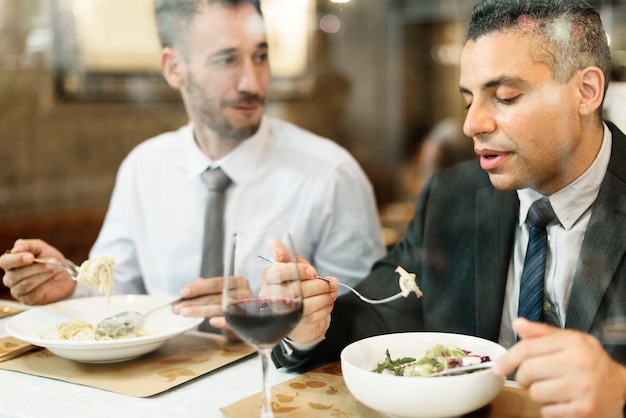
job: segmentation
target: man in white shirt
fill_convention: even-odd
[[[164,294],[194,299],[176,305],[175,312],[188,316],[212,318],[221,315],[221,277],[199,278],[202,255],[203,225],[208,191],[200,176],[208,168],[220,167],[232,182],[226,191],[224,227],[226,237],[237,231],[273,227],[291,232],[298,254],[310,259],[320,272],[333,275],[353,284],[367,272],[374,261],[385,253],[372,187],[359,165],[347,151],[328,139],[324,139],[284,121],[263,115],[270,78],[267,41],[259,4],[252,0],[208,0],[201,1],[159,0],[156,4],[158,32],[163,45],[162,72],[170,86],[180,91],[190,122],[177,131],[162,134],[137,146],[122,163],[104,224],[89,257],[110,256],[116,259],[114,292]],[[52,267],[33,263],[33,257],[64,259],[57,250],[40,240],[18,240],[11,252],[0,257],[0,265],[6,272],[4,280],[14,297],[26,304],[45,304],[71,296],[87,296],[89,290],[71,280],[66,273]],[[220,329],[228,326],[219,320],[212,324]]]

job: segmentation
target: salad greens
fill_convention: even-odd
[[[468,351],[460,348],[453,344],[438,344],[426,351],[424,356],[418,360],[408,357],[392,360],[388,348],[386,351],[386,355],[385,359],[379,362],[377,366],[373,371],[379,373],[388,370],[399,376],[429,376],[444,370],[465,365],[485,362],[490,360],[489,356],[480,356],[472,354]]]
[[[407,357],[400,358],[392,361],[388,348],[386,351],[386,356],[384,360],[378,363],[377,367],[373,371],[377,373],[381,373],[385,370],[389,370],[393,372],[396,376],[403,376],[403,367],[405,364],[415,362],[416,360],[415,358]]]

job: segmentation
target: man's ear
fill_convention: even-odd
[[[594,113],[601,107],[604,96],[605,82],[604,74],[601,69],[595,66],[591,66],[580,70],[580,94],[579,111],[581,115],[589,115]]]
[[[162,50],[161,57],[161,68],[165,79],[170,86],[175,89],[180,89],[184,83],[183,72],[184,74],[184,63],[179,52],[169,47],[167,47]]]

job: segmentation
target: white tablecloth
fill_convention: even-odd
[[[113,418],[140,417],[201,417],[205,418],[224,417],[219,408],[261,391],[262,378],[260,358],[254,355],[241,361],[200,377],[161,394],[146,398],[136,398],[89,387],[21,373],[0,370],[0,417],[61,417],[65,418],[80,417],[94,418],[101,417]],[[270,367],[272,385],[276,385],[295,376]],[[0,337],[8,336],[4,326],[9,318],[0,319]],[[0,300],[0,305],[8,302]]]

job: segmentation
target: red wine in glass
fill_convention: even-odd
[[[257,346],[274,346],[295,327],[302,315],[302,306],[299,300],[258,298],[251,298],[238,301],[227,306],[224,315],[233,330],[250,344]]]
[[[233,236],[232,246],[227,246],[226,259],[223,283],[222,310],[229,327],[244,341],[258,350],[261,359],[263,378],[263,402],[261,406],[261,418],[274,417],[272,408],[271,389],[268,370],[271,365],[271,350],[275,346],[296,327],[302,315],[303,300],[300,273],[297,256],[289,232],[267,229],[262,230],[238,232]]]

